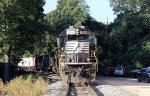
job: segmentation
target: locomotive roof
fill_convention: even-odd
[[[67,35],[67,31],[76,31],[74,30],[79,29],[81,31],[85,31],[85,30],[89,33],[87,34],[92,34],[92,32],[88,29],[83,26],[70,26],[70,27],[66,29],[59,34],[59,36],[63,36]]]

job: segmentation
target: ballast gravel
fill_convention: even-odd
[[[49,88],[48,92],[47,92],[42,96],[60,96],[61,93],[63,89],[62,86],[62,82],[59,76],[54,74],[50,75],[48,77],[50,84],[49,83]]]
[[[43,96],[59,96],[60,95],[62,90],[62,85],[61,87],[62,83],[61,81],[56,81],[58,82],[52,83],[50,86],[49,84],[49,88],[48,92]]]
[[[128,91],[125,90],[120,88],[113,85],[111,85],[106,82],[104,81],[106,80],[96,80],[97,84],[95,86],[96,90],[100,92],[98,93],[102,93],[101,94],[100,96],[136,96],[138,95],[133,95],[133,94],[128,92]],[[49,82],[50,82],[49,87],[48,93],[47,91],[43,96],[63,96],[65,95],[62,93],[66,93],[63,91],[66,91],[64,85],[63,87],[63,83],[58,75],[54,74],[52,74],[48,76]]]

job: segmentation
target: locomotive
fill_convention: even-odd
[[[86,83],[95,81],[96,75],[97,70],[98,72],[98,60],[96,55],[96,51],[97,41],[96,36],[88,29],[83,26],[70,26],[70,27],[66,29],[62,32],[60,33],[58,38],[57,39],[57,48],[58,48],[55,54],[55,58],[53,66],[53,69],[57,70],[57,71],[64,82],[71,83]]]

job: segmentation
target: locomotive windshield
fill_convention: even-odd
[[[88,41],[89,37],[88,39],[88,35],[68,35],[68,41]]]

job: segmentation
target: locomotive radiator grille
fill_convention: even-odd
[[[65,48],[66,49],[66,53],[89,53],[89,42],[83,42],[69,41],[71,42],[67,42]]]

